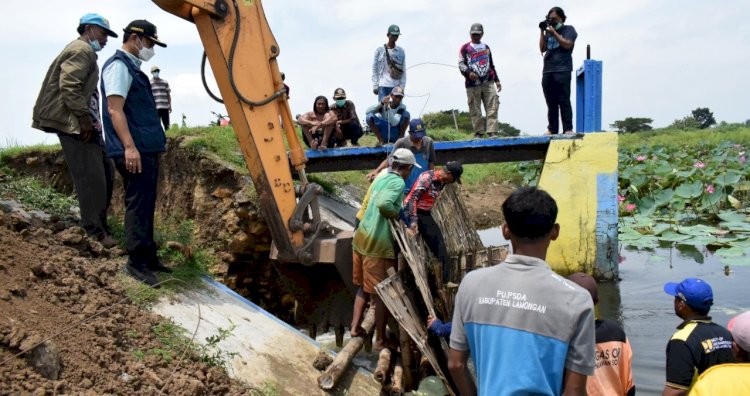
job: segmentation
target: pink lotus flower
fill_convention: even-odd
[[[740,148],[741,146],[741,144],[734,144],[735,149],[736,148]]]
[[[631,203],[629,204],[627,204],[625,209],[626,209],[627,212],[631,212],[635,210],[636,206],[635,204]]]
[[[624,202],[626,199],[626,197],[618,194],[618,202]]]
[[[715,192],[715,189],[713,185],[708,185],[706,188],[706,192],[710,194]]]
[[[692,165],[697,168],[704,168],[705,166],[704,162],[698,161]]]
[[[648,158],[644,155],[638,155],[636,158],[637,161],[641,162],[646,160]]]
[[[746,157],[743,155],[739,157],[739,162],[743,164],[746,162]]]

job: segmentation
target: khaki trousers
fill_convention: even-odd
[[[495,81],[489,81],[475,87],[466,88],[470,115],[474,133],[484,134],[484,132],[494,133],[498,132],[498,118],[499,98],[496,89]],[[486,116],[486,126],[483,121],[481,107],[483,103]]]

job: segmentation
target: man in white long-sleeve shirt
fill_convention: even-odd
[[[402,47],[395,45],[400,35],[400,28],[396,25],[390,25],[387,32],[388,42],[382,46],[377,48],[374,55],[372,67],[372,75],[373,93],[378,95],[378,100],[382,102],[384,98],[388,96],[395,87],[399,86],[405,89],[406,79],[405,52]]]

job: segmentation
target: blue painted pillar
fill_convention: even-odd
[[[585,132],[597,132],[602,131],[601,123],[602,117],[602,61],[586,59],[581,67],[576,70],[576,131],[580,133]]]

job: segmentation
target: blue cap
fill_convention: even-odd
[[[426,134],[426,128],[424,123],[420,118],[415,118],[410,121],[409,126],[409,136],[415,139],[419,139],[423,138]]]
[[[679,283],[668,282],[664,286],[664,291],[668,294],[679,298],[692,308],[703,309],[703,310],[708,309],[713,305],[713,294],[710,285],[701,279],[693,278],[688,278]]]
[[[94,13],[88,13],[81,17],[78,25],[94,25],[98,26],[102,28],[107,32],[108,36],[116,38],[119,36],[115,32],[110,29],[108,20],[98,14]]]

